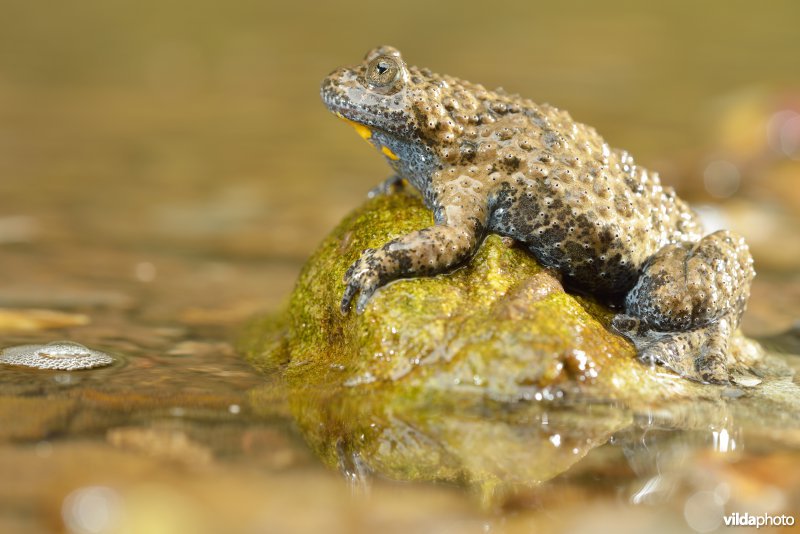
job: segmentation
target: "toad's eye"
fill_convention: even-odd
[[[386,88],[394,84],[400,78],[400,67],[395,59],[389,56],[379,56],[371,61],[367,66],[366,75],[366,80],[371,87],[375,88]]]

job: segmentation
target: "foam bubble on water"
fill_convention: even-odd
[[[78,343],[67,341],[57,341],[46,344],[25,345],[9,347],[0,351],[0,363],[12,365],[19,365],[41,369],[66,370],[75,370],[88,369],[110,365],[113,361],[112,357],[105,353],[88,348]]]

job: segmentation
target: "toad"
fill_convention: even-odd
[[[433,214],[434,225],[391,240],[378,249],[366,249],[345,274],[341,311],[346,314],[353,303],[360,314],[376,290],[395,279],[428,276],[446,272],[470,260],[488,232],[508,237],[525,247],[542,265],[559,273],[565,285],[621,307],[610,326],[634,343],[643,361],[665,365],[685,377],[696,381],[726,383],[729,379],[727,345],[745,310],[755,269],[745,240],[726,230],[705,235],[696,214],[671,189],[661,184],[658,174],[637,164],[628,152],[610,147],[593,128],[573,120],[568,112],[505,92],[407,65],[398,50],[384,45],[370,51],[360,64],[335,70],[322,83],[321,94],[325,105],[383,154],[395,174],[370,193],[379,194],[405,182],[418,191]]]

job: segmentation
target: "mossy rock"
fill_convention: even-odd
[[[285,312],[253,320],[239,344],[249,361],[266,372],[280,376],[294,417],[313,449],[325,462],[352,474],[371,471],[398,480],[446,480],[470,484],[491,500],[499,489],[536,485],[563,472],[615,432],[630,425],[635,414],[666,401],[721,403],[748,393],[730,395],[735,388],[699,384],[639,361],[631,344],[608,328],[612,313],[596,301],[565,292],[556,276],[539,266],[530,254],[497,236],[490,234],[471,261],[453,272],[434,277],[399,280],[376,292],[363,315],[339,312],[345,271],[367,247],[376,248],[393,238],[432,224],[431,214],[417,197],[405,193],[376,197],[347,217],[326,239],[304,267]],[[746,362],[763,376],[788,376],[785,366],[767,366],[758,345],[738,335],[734,344],[737,361]]]

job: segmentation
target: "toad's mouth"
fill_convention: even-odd
[[[374,94],[358,86],[358,74],[354,71],[346,69],[338,69],[323,80],[320,93],[323,102],[329,111],[346,120],[355,127],[361,137],[365,139],[374,138],[378,131],[401,137],[408,137],[411,133],[411,128],[406,119],[401,94],[389,99],[384,95]]]
[[[336,88],[335,84],[331,83],[326,79],[322,86],[321,95],[323,102],[330,112],[334,113],[338,117],[354,127],[362,138],[367,139],[371,137],[373,129],[377,126],[375,119],[367,110],[367,106],[362,103],[353,101],[353,97],[344,93]]]
[[[354,126],[360,125],[369,131],[372,122],[365,109],[365,103],[361,101],[364,96],[347,88],[357,84],[355,73],[343,68],[335,71],[323,80],[321,87],[320,94],[323,102],[330,112]],[[363,138],[367,139],[370,137],[359,133]]]

